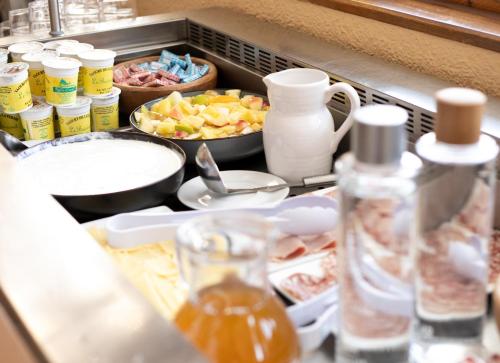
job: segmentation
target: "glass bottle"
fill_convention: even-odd
[[[177,235],[177,251],[181,273],[190,288],[188,300],[175,316],[175,324],[195,346],[212,362],[243,362],[287,363],[300,362],[299,342],[293,325],[289,319],[283,304],[272,294],[269,285],[267,271],[267,251],[275,236],[275,232],[271,224],[261,217],[249,214],[214,214],[190,221],[179,228]]]
[[[416,144],[417,153],[424,161],[428,176],[421,186],[419,198],[419,238],[415,255],[416,290],[415,303],[416,318],[415,331],[415,343],[412,349],[412,361],[425,363],[461,361],[470,356],[480,355],[484,319],[487,311],[488,247],[493,219],[495,180],[495,165],[498,149],[496,142],[488,136],[480,134],[482,115],[487,96],[478,91],[461,88],[449,88],[437,92],[437,116],[435,131],[422,136]]]
[[[409,342],[413,312],[412,295],[412,270],[411,249],[416,187],[414,178],[422,162],[414,155],[404,151],[406,147],[405,123],[408,116],[403,108],[387,105],[370,105],[355,112],[351,143],[352,152],[343,155],[335,164],[335,169],[339,176],[338,184],[341,192],[341,230],[339,256],[340,294],[340,324],[338,344],[336,350],[336,362],[385,363],[407,362],[409,358]]]

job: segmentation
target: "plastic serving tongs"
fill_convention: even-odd
[[[106,229],[109,246],[123,248],[133,247],[142,244],[174,239],[177,226],[193,218],[208,215],[218,216],[227,213],[243,212],[259,214],[269,219],[283,233],[297,235],[310,235],[324,233],[335,229],[338,218],[338,206],[336,201],[330,198],[321,196],[302,196],[304,197],[289,198],[272,207],[258,208],[241,208],[212,211],[203,210],[199,211],[174,212],[151,215],[125,214],[120,214],[110,218],[106,224]]]

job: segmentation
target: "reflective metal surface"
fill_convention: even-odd
[[[0,286],[10,305],[23,323],[26,330],[47,361],[57,363],[92,363],[187,362],[202,362],[197,353],[168,322],[164,320],[134,287],[128,281],[98,243],[51,197],[40,189],[19,167],[5,149],[0,147],[0,263]]]

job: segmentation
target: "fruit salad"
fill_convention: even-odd
[[[213,89],[192,97],[184,97],[178,92],[173,92],[167,97],[152,105],[150,109],[143,105],[134,115],[139,128],[144,132],[169,138],[191,140],[200,140],[239,136],[255,132],[261,131],[269,105],[263,98],[253,95],[247,95],[241,96],[241,90],[226,90],[223,95]]]

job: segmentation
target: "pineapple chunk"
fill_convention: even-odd
[[[236,132],[236,126],[228,125],[221,128],[221,129],[225,134],[230,135]]]
[[[231,96],[235,97],[239,99],[240,98],[241,90],[239,89],[230,89],[225,91],[225,95]]]
[[[257,123],[253,123],[251,126],[252,129],[256,132],[261,131],[262,129],[262,124]]]
[[[202,137],[202,139],[212,139],[217,138],[219,134],[217,129],[209,127],[203,127],[200,129],[200,133]]]
[[[213,90],[208,90],[203,93],[206,95],[217,96],[220,94],[217,91]]]
[[[161,101],[156,103],[151,106],[151,111],[158,112],[162,113],[159,111],[161,104],[164,101]]]
[[[237,97],[226,95],[219,95],[221,96],[217,96],[210,99],[210,104],[219,103],[239,103],[239,98]]]
[[[167,116],[170,114],[172,107],[169,101],[170,100],[165,99],[153,105],[152,110],[153,110],[165,116]],[[156,105],[157,106],[155,110],[153,109]]]
[[[168,137],[173,135],[176,131],[175,127],[176,123],[175,121],[171,119],[167,119],[167,120],[160,122],[157,127],[156,130],[158,134]]]
[[[194,129],[198,130],[204,125],[205,121],[205,120],[203,117],[191,115],[192,116],[187,116],[183,121],[190,124]]]

